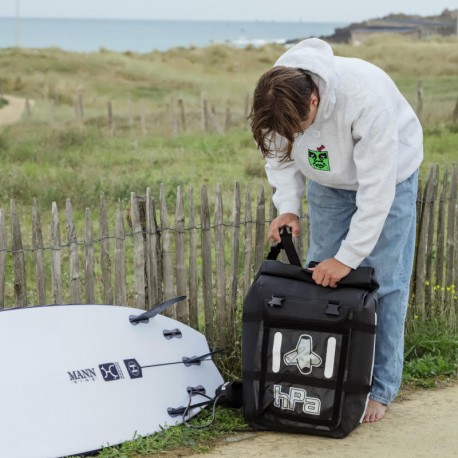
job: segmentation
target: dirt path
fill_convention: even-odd
[[[25,109],[25,99],[13,96],[6,96],[6,95],[2,97],[8,101],[8,105],[7,105],[0,109],[0,124],[11,124],[16,122],[20,120],[23,113]],[[31,108],[34,103],[33,101],[29,101]]]
[[[383,421],[375,424],[363,424],[344,439],[332,439],[320,437],[274,433],[257,433],[241,434],[225,439],[226,445],[220,445],[207,454],[191,456],[203,458],[231,457],[244,458],[258,457],[267,458],[321,457],[332,458],[357,457],[377,458],[436,457],[447,458],[458,457],[458,385],[438,390],[422,390],[406,395],[402,401],[394,402]]]

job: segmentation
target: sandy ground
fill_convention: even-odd
[[[242,433],[225,439],[223,444],[219,445],[209,453],[191,456],[203,458],[232,457],[244,458],[259,457],[265,458],[324,457],[328,458],[357,457],[375,458],[438,457],[445,458],[458,457],[458,385],[436,390],[423,390],[404,395],[403,400],[393,403],[383,420],[374,424],[362,424],[344,439],[334,439],[311,436],[276,433]]]
[[[16,122],[20,120],[23,113],[25,109],[25,99],[13,96],[6,96],[5,94],[4,98],[9,101],[8,105],[7,105],[0,109],[0,124],[11,124]],[[31,107],[33,107],[34,101],[29,101]]]

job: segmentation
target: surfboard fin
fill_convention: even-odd
[[[173,338],[182,338],[182,332],[177,328],[176,328],[172,330],[163,330],[163,334],[166,339],[169,340]]]
[[[200,365],[202,361],[204,361],[208,356],[212,356],[215,354],[217,354],[225,351],[225,349],[217,349],[210,352],[200,356],[186,357],[186,356],[182,358],[182,361],[186,367],[188,367],[194,365]]]
[[[172,407],[167,408],[167,412],[171,417],[182,416],[187,413],[191,410],[195,408],[202,407],[204,407],[208,405],[213,402],[214,402],[214,399],[210,398],[209,399],[209,400],[194,404],[186,406],[181,406],[176,408],[172,408]]]
[[[162,303],[157,305],[148,311],[136,316],[132,315],[129,316],[129,320],[131,324],[136,325],[140,323],[148,323],[150,318],[154,318],[157,315],[176,303],[186,299],[186,296],[179,296],[174,298],[173,298]]]

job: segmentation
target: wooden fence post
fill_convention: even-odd
[[[419,119],[421,119],[423,108],[424,90],[423,85],[423,81],[418,79],[417,84],[417,93],[416,91],[417,96],[416,109],[416,113]]]
[[[126,280],[126,267],[125,244],[125,229],[123,216],[121,199],[119,199],[116,214],[115,237],[115,282],[114,303],[117,305],[127,305]]]
[[[141,224],[139,211],[136,194],[132,191],[131,196],[131,206],[130,206],[132,222],[132,226],[134,241],[134,305],[138,308],[144,309],[146,304],[145,297],[145,250],[143,234],[143,229]]]
[[[146,251],[147,273],[147,283],[148,303],[149,309],[163,301],[162,300],[162,279],[163,275],[162,270],[162,265],[159,234],[157,226],[155,211],[154,199],[151,193],[151,189],[147,187],[146,194]]]
[[[190,233],[189,240],[190,238],[189,261],[189,292],[188,296],[189,310],[189,317],[190,325],[199,330],[198,307],[197,297],[198,285],[197,260],[197,232],[195,220],[194,195],[192,185],[189,189],[189,219]]]
[[[430,197],[431,201],[429,205],[429,216],[427,232],[426,253],[425,285],[425,303],[428,307],[427,309],[429,318],[432,314],[432,307],[433,307],[431,291],[433,282],[432,275],[433,254],[434,238],[435,214],[435,206],[438,183],[439,168],[437,163],[432,169],[433,170],[432,177],[431,193]]]
[[[176,269],[176,290],[177,296],[187,295],[186,280],[185,251],[185,221],[184,204],[181,185],[177,189],[176,205],[175,224],[175,249],[176,257],[175,261]],[[187,301],[180,301],[176,306],[176,316],[178,321],[188,324],[189,320]]]
[[[37,295],[37,302],[40,306],[46,304],[46,282],[44,258],[44,248],[42,230],[40,215],[38,208],[37,200],[34,197],[32,205],[32,244],[35,260],[35,280]]]
[[[215,259],[216,275],[216,337],[216,341],[219,346],[226,347],[227,335],[226,294],[226,282],[225,259],[225,245],[224,241],[225,235],[223,220],[223,205],[221,188],[220,184],[217,184],[214,218]]]
[[[111,136],[114,137],[116,136],[116,125],[114,120],[113,109],[113,105],[111,101],[109,101],[107,105],[108,113],[108,126]]]
[[[85,265],[84,269],[85,287],[85,298],[86,304],[94,304],[96,300],[95,295],[95,281],[94,258],[94,252],[93,231],[91,214],[91,210],[87,207],[85,210],[85,234],[84,238],[85,242]]]
[[[417,246],[416,286],[415,289],[415,301],[417,313],[421,318],[425,318],[425,292],[426,270],[426,252],[429,229],[429,221],[431,213],[430,208],[433,203],[432,200],[434,173],[434,166],[431,165],[430,170],[423,197],[424,201],[420,221],[420,231]]]
[[[101,243],[101,250],[100,259],[102,276],[103,300],[105,304],[113,304],[113,297],[111,273],[111,265],[110,250],[109,235],[108,222],[104,192],[100,193],[99,208],[99,220]]]
[[[243,278],[243,297],[245,297],[251,284],[252,260],[252,251],[253,241],[252,232],[253,220],[251,202],[251,193],[249,185],[246,186],[245,203],[245,215],[244,246],[244,255]]]
[[[448,211],[447,231],[446,250],[446,287],[450,287],[454,284],[457,289],[458,285],[454,283],[454,271],[457,267],[454,263],[454,253],[457,248],[455,245],[455,217],[457,210],[457,169],[455,164],[452,170],[450,188]]]
[[[0,208],[0,309],[3,309],[5,306],[5,284],[6,262],[7,247],[6,232],[5,215],[4,210]]]
[[[77,97],[77,103],[78,121],[81,123],[85,122],[84,121],[84,99],[82,91],[79,91]]]
[[[62,296],[61,269],[61,243],[57,204],[56,202],[52,202],[52,211],[51,234],[51,251],[52,249],[51,260],[52,298],[54,304],[62,304],[63,301]]]
[[[418,183],[416,201],[416,229],[415,238],[416,242],[415,247],[413,264],[412,271],[412,275],[410,280],[409,293],[409,300],[412,306],[408,308],[408,318],[412,318],[416,312],[414,311],[415,305],[415,298],[417,282],[417,272],[419,245],[418,241],[420,232],[422,212],[423,212],[423,186],[422,181],[420,175],[418,178]]]
[[[265,254],[264,252],[265,248],[265,199],[264,188],[261,184],[260,188],[260,192],[257,204],[256,217],[256,228],[255,251],[255,272],[259,269],[261,265],[264,260]]]
[[[240,234],[241,206],[240,183],[236,182],[233,195],[232,222],[232,248],[230,268],[230,291],[228,313],[228,320],[231,326],[231,336],[232,340],[235,340],[237,327],[236,326],[237,320],[236,320],[238,288],[239,254],[240,246]]]
[[[70,199],[66,199],[66,218],[67,240],[70,249],[69,264],[70,279],[71,301],[74,304],[81,304],[81,288],[78,253],[78,249],[75,225],[72,207]]]
[[[178,101],[179,109],[180,113],[181,129],[182,132],[186,132],[186,116],[183,99],[180,98]]]
[[[12,248],[13,261],[14,281],[14,292],[16,305],[21,307],[27,305],[27,291],[26,280],[25,263],[21,232],[19,220],[14,199],[11,199],[11,226]]]
[[[172,264],[172,258],[170,236],[169,220],[166,199],[166,193],[164,184],[161,182],[160,191],[160,214],[161,222],[162,244],[163,270],[164,294],[164,299],[168,300],[175,296],[174,280]],[[169,309],[164,312],[167,316],[176,317],[176,305],[173,309]]]
[[[207,190],[205,184],[201,189],[201,245],[202,267],[202,278],[203,294],[205,325],[205,334],[210,342],[213,342],[214,333],[213,324],[213,315],[212,272],[212,255],[210,225],[210,213]]]
[[[445,230],[445,214],[447,197],[448,183],[448,168],[446,168],[442,182],[442,189],[439,200],[437,228],[436,243],[436,256],[435,277],[435,281],[433,287],[439,286],[441,289],[444,285],[444,260],[445,236],[444,238]]]

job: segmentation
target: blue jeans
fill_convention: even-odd
[[[413,263],[416,228],[416,206],[418,170],[413,175],[396,186],[395,198],[379,239],[374,249],[361,265],[372,266],[375,270],[375,275],[380,285],[378,293],[377,327],[373,383],[369,398],[387,405],[394,399],[401,385],[404,354],[404,327],[409,295],[409,286]],[[325,187],[310,180],[307,193],[310,225],[310,245],[306,262],[323,260],[334,257],[348,231],[351,219],[356,210],[356,192]]]

